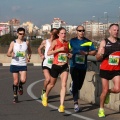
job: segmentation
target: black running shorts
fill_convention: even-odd
[[[53,63],[51,70],[51,75],[53,78],[57,78],[59,74],[60,74],[66,71],[67,72],[69,72],[69,68],[67,63],[64,65],[60,65],[62,66],[54,64]]]
[[[120,70],[109,71],[107,70],[100,70],[100,77],[102,78],[106,78],[104,79],[110,80],[114,78],[116,76],[120,76]]]

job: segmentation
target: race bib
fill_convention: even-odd
[[[113,55],[109,55],[109,62],[108,60],[110,66],[111,65],[118,65],[119,63],[119,61],[120,57],[118,56]]]
[[[65,62],[66,64],[67,60],[67,54],[65,53],[59,53],[58,56],[58,62]]]
[[[25,57],[25,52],[23,51],[17,51],[16,56],[17,57]]]
[[[53,57],[49,57],[48,59],[47,57],[47,65],[51,66],[53,62],[54,57],[53,59]]]
[[[85,55],[80,55],[76,54],[75,58],[75,62],[78,64],[84,64],[85,62]]]

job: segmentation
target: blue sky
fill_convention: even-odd
[[[108,19],[110,22],[119,21],[118,16],[120,16],[120,0],[1,0],[0,3],[0,21],[4,21],[5,22],[13,18],[15,18],[20,19],[21,23],[24,22],[28,21],[32,21],[33,23],[39,27],[44,24],[50,24],[52,21],[54,17],[58,17],[65,21],[67,23],[73,25],[78,25],[87,20],[98,20],[99,17],[99,21],[104,21],[104,16],[107,16],[108,14]],[[105,15],[104,12],[107,12]]]

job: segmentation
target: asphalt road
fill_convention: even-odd
[[[65,102],[65,113],[60,113],[58,112],[59,102],[60,82],[59,78],[58,80],[55,87],[54,87],[49,96],[49,103],[48,107],[43,107],[39,98],[42,90],[44,77],[42,72],[41,67],[35,66],[29,66],[28,69],[27,81],[25,85],[24,86],[24,93],[22,96],[18,96],[19,98],[19,103],[15,104],[12,103],[13,96],[12,87],[13,82],[12,79],[12,75],[9,71],[9,67],[0,66],[0,120],[101,120],[101,118],[98,118],[97,114],[99,106],[93,105],[81,100],[79,101],[80,103],[80,107],[82,108],[82,112],[76,113],[74,113],[73,107],[73,103],[72,96],[70,96],[68,92],[66,95]],[[106,118],[103,119],[105,120],[120,120],[120,113],[106,108],[105,110],[106,112]]]

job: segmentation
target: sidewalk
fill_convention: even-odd
[[[93,119],[97,120],[101,119],[100,120],[102,119],[97,117],[99,116],[96,114],[98,114],[99,106],[94,104],[89,103],[80,99],[79,100],[79,105],[82,109],[82,112],[77,113],[79,116],[79,114],[84,116],[88,115],[87,116]],[[115,111],[107,108],[105,108],[105,112],[106,116],[104,119],[105,120],[120,120],[120,112]],[[74,112],[74,108],[73,110],[74,105],[73,104],[73,100],[72,95],[69,94],[69,91],[67,91],[65,99],[65,109],[72,112],[72,114],[77,114],[75,113]],[[60,82],[61,83],[60,79],[58,79],[55,86],[52,90],[50,94],[50,99],[47,100],[50,102],[53,95],[54,99],[56,95],[56,100],[59,101],[58,96],[60,92],[60,84],[61,86]]]

